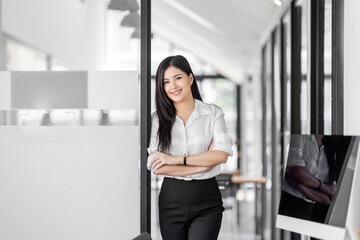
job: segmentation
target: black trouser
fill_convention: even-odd
[[[163,240],[216,240],[218,236],[221,224],[222,216],[222,212],[224,211],[222,199],[216,179],[214,178],[203,180],[197,180],[187,181],[170,178],[165,177],[162,186],[159,197],[159,212],[160,228]]]
[[[300,198],[294,196],[284,191],[282,191],[280,203],[279,208],[279,214],[285,215],[306,220],[311,220],[313,215],[315,204],[313,203],[308,202]]]
[[[294,196],[282,190],[282,192],[279,209],[279,214],[295,217],[318,222],[320,223],[324,223],[327,212],[329,206],[319,203],[311,203],[307,202],[300,198]]]

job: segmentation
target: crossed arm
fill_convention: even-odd
[[[321,183],[320,189],[317,189],[320,185],[319,179],[315,178],[305,167],[299,166],[296,166],[289,168],[285,175],[285,178],[289,185],[300,192],[308,199],[328,205],[333,199],[335,195],[335,185],[331,184]]]
[[[150,168],[154,169],[154,173],[158,175],[184,176],[200,173],[207,172],[217,165],[223,163],[227,162],[228,154],[225,152],[216,150],[212,150],[214,146],[214,140],[210,145],[208,151],[206,152],[194,155],[189,155],[187,158],[187,165],[183,165],[183,156],[173,156],[157,151],[152,152],[151,154],[159,154],[150,162]]]

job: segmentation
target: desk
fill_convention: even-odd
[[[233,175],[231,179],[232,183],[236,184],[245,183],[266,183],[266,178],[264,177],[249,177],[237,175]]]

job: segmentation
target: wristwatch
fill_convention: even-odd
[[[188,156],[188,154],[184,154],[183,157],[183,164],[186,165],[187,165],[186,161]]]

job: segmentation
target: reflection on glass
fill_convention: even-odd
[[[353,169],[357,156],[359,139],[358,137],[346,136],[310,135],[292,135],[282,190],[282,195],[279,208],[279,214],[322,223],[336,224],[345,225],[345,218],[341,217],[340,221],[334,221],[334,218],[340,218],[334,215],[340,207],[345,212],[344,208],[348,205],[348,196],[350,193],[352,181]],[[346,199],[347,203],[342,200]]]

